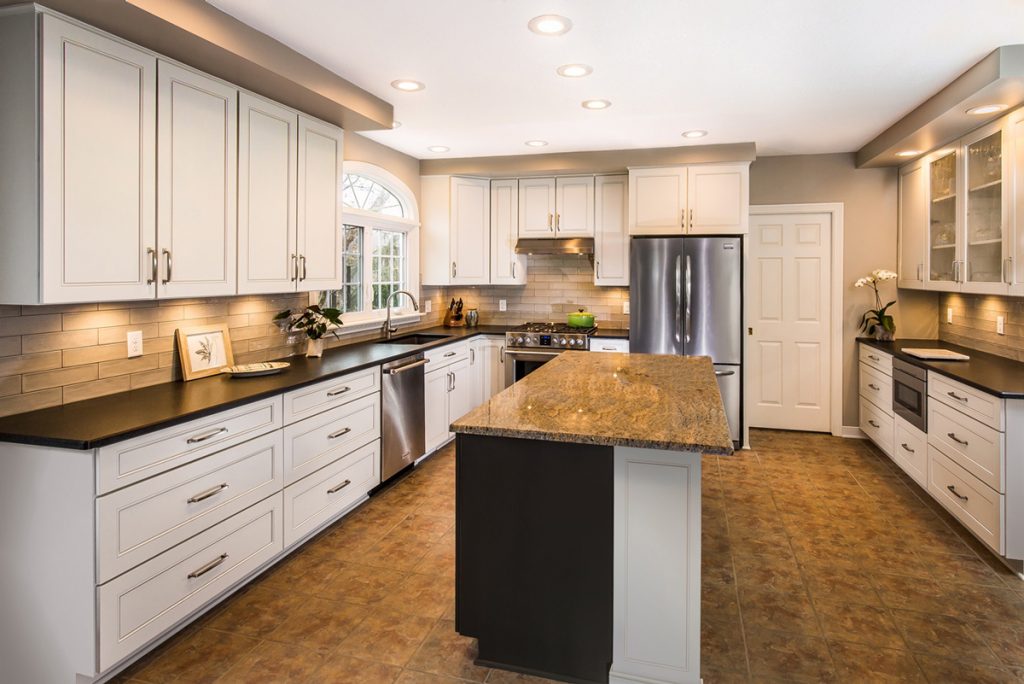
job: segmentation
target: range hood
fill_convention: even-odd
[[[594,251],[594,238],[583,238],[525,239],[519,238],[514,249],[517,254],[558,255],[581,254],[592,255]]]

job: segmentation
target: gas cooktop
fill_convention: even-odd
[[[589,350],[589,336],[596,332],[597,327],[583,328],[570,327],[566,324],[530,322],[511,329],[506,335],[506,348],[543,348],[557,350],[571,349],[580,350]]]
[[[536,322],[529,322],[522,325],[512,328],[511,332],[517,333],[521,332],[538,333],[550,333],[567,334],[572,333],[590,335],[597,331],[597,327],[583,328],[572,327],[566,324],[550,322],[546,323]]]

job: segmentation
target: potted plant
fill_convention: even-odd
[[[280,312],[272,319],[284,330],[306,333],[307,339],[306,357],[322,357],[323,349],[323,336],[329,332],[337,338],[337,329],[330,326],[341,326],[341,310],[334,308],[322,308],[317,305],[310,305],[300,312],[294,313],[289,309]]]
[[[871,286],[874,292],[876,308],[865,312],[861,320],[860,329],[868,335],[873,335],[877,339],[883,341],[893,341],[896,329],[893,316],[887,313],[888,309],[895,304],[895,299],[882,306],[879,290],[879,282],[897,279],[897,273],[882,269],[876,269],[868,276],[860,278],[855,282],[854,286],[860,288]]]

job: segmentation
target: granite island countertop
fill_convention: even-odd
[[[733,449],[724,408],[710,358],[663,355],[613,353],[594,353],[571,351],[561,354],[453,423],[452,430],[457,433],[614,446],[627,446],[677,451],[694,451],[711,454],[731,454]]]

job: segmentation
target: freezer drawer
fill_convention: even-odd
[[[740,414],[741,400],[741,383],[742,377],[741,366],[735,365],[718,364],[714,366],[717,379],[728,419],[730,437],[735,443],[741,440],[740,433],[741,418]]]

